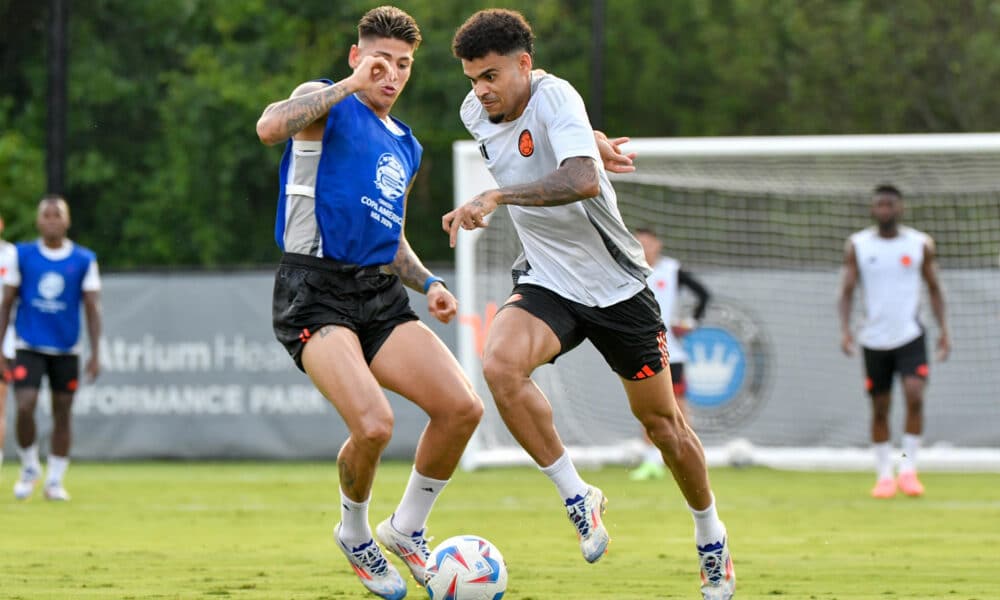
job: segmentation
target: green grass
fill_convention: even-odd
[[[0,596],[6,600],[145,599],[282,599],[339,600],[368,598],[334,545],[330,533],[339,516],[335,466],[315,463],[78,463],[71,467],[66,485],[75,498],[68,504],[46,503],[38,497],[19,504],[9,492],[17,464],[4,467],[0,500]],[[814,473],[720,469],[712,473],[721,513],[729,528],[739,581],[737,599],[1000,599],[1000,580],[994,559],[1000,544],[1000,476],[993,474],[924,474],[927,496],[878,501],[866,497],[873,478],[868,473]],[[698,597],[692,521],[672,482],[630,483],[623,467],[584,472],[586,478],[603,488],[610,499],[606,522],[613,538],[608,556],[594,566],[584,563],[553,487],[536,469],[501,469],[458,474],[440,500],[428,525],[438,540],[461,533],[476,533],[493,541],[506,556],[510,578],[507,598],[521,600],[657,599]],[[380,470],[370,512],[375,524],[393,510],[409,474],[409,465],[388,462]],[[411,581],[410,598],[426,598]]]

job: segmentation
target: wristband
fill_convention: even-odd
[[[429,290],[430,286],[437,282],[439,282],[446,287],[447,287],[443,279],[432,275],[426,279],[423,285],[424,293],[427,294]]]

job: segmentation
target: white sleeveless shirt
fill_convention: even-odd
[[[852,235],[850,239],[854,249],[862,287],[865,318],[858,336],[859,343],[866,348],[880,350],[895,349],[919,337],[923,331],[918,319],[921,294],[922,269],[925,249],[930,242],[926,233],[901,225],[895,238],[884,238],[879,236],[877,228],[873,226]]]

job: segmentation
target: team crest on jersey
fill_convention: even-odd
[[[518,150],[523,157],[530,157],[534,151],[534,141],[531,133],[527,128],[520,133],[518,141]]]
[[[402,196],[405,192],[407,179],[405,170],[401,162],[392,153],[385,153],[380,156],[377,163],[374,183],[386,200],[394,200]]]
[[[912,265],[912,258],[908,255],[904,254],[901,258],[900,260],[901,264],[905,267],[908,267]]]
[[[63,277],[59,273],[50,271],[45,273],[40,279],[38,285],[38,292],[45,300],[52,300],[58,297],[62,293],[65,288],[65,282]]]

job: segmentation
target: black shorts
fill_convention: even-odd
[[[673,389],[675,396],[684,396],[686,391],[686,381],[684,377],[684,363],[673,362],[669,364]]]
[[[25,349],[17,349],[11,373],[15,390],[26,389],[40,389],[42,376],[47,374],[51,392],[75,392],[79,384],[79,356],[75,354],[47,354]]]
[[[301,354],[311,335],[326,325],[340,325],[352,330],[359,339],[366,362],[370,364],[376,354],[396,326],[419,319],[410,306],[407,292],[397,276],[384,273],[380,267],[363,267],[306,255],[285,253],[276,272],[272,306],[273,328],[276,337],[285,347],[299,369],[303,370]]]
[[[648,287],[629,299],[605,308],[591,307],[566,299],[545,288],[530,284],[515,285],[511,296],[501,309],[511,306],[519,307],[545,322],[559,339],[561,346],[560,352],[552,361],[576,347],[585,339],[589,339],[615,372],[625,379],[638,380],[655,375],[668,365],[665,327],[660,315],[658,303]]]
[[[870,394],[884,393],[891,390],[894,373],[898,373],[902,376],[913,376],[926,380],[929,374],[925,338],[922,333],[918,338],[898,348],[886,350],[879,350],[863,348],[863,352],[866,375],[865,385]]]

